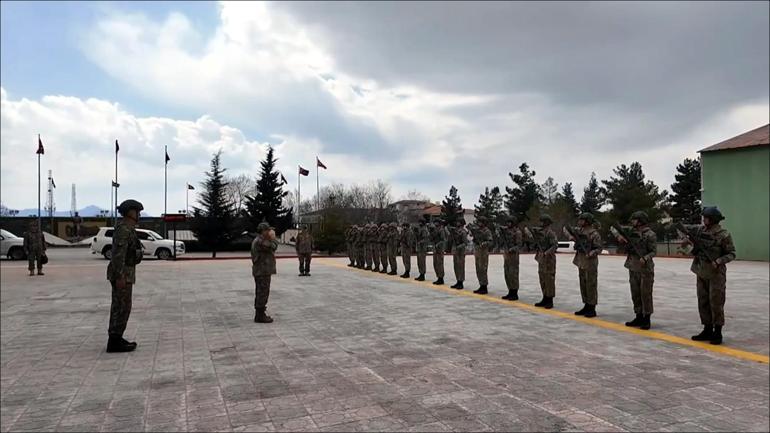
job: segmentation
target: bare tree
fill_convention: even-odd
[[[392,202],[392,197],[390,193],[391,189],[390,185],[380,179],[370,182],[367,189],[369,194],[371,207],[382,209]]]
[[[430,201],[430,198],[426,195],[419,191],[415,189],[413,189],[408,191],[405,195],[401,196],[402,197],[398,200],[405,200],[426,201]]]
[[[253,178],[245,174],[241,174],[236,176],[226,178],[227,184],[225,191],[225,195],[229,202],[233,203],[233,206],[236,212],[239,212],[245,208],[246,195],[253,195],[257,184]]]

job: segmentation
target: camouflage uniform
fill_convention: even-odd
[[[579,282],[582,301],[586,305],[594,307],[598,304],[598,289],[597,285],[598,273],[598,256],[601,252],[602,246],[601,236],[593,226],[589,225],[582,228],[577,228],[577,233],[587,239],[586,244],[588,247],[588,254],[578,251],[577,250],[572,263],[579,268]]]
[[[382,236],[380,227],[374,224],[373,235],[373,244],[371,252],[372,256],[372,265],[371,269],[374,271],[379,271],[382,257],[381,258],[380,237]]]
[[[355,262],[355,249],[353,240],[354,240],[353,233],[355,229],[352,225],[351,227],[346,228],[345,233],[346,250],[350,262],[348,266],[354,266]]]
[[[648,316],[653,314],[653,298],[654,266],[653,257],[655,257],[657,248],[657,238],[655,233],[647,226],[643,226],[640,230],[632,230],[630,233],[630,241],[634,243],[640,251],[643,257],[640,257],[632,246],[628,245],[624,246],[627,256],[624,266],[629,270],[629,281],[631,294],[635,315]],[[644,263],[641,262],[640,258],[644,258]]]
[[[374,248],[376,248],[375,241],[374,225],[370,223],[366,225],[364,233],[365,260],[366,266],[364,269],[371,270],[373,266],[373,260]]]
[[[455,277],[458,283],[462,283],[465,279],[465,268],[466,250],[468,239],[468,230],[464,227],[453,227],[450,232],[453,255],[453,261]]]
[[[365,266],[366,258],[365,226],[358,226],[353,234],[355,254],[356,254],[356,267],[362,270]]]
[[[433,263],[434,271],[438,279],[443,281],[443,278],[445,274],[444,269],[444,254],[446,249],[447,239],[447,230],[441,225],[431,225],[432,229],[430,229],[431,233],[431,241],[433,245]]]
[[[378,228],[377,237],[377,243],[378,253],[380,258],[380,262],[382,267],[379,273],[386,273],[388,266],[388,256],[387,245],[389,237],[389,228],[386,224],[382,223]]]
[[[390,268],[390,275],[397,275],[397,253],[399,241],[399,235],[397,225],[394,221],[387,229],[386,246],[386,253]]]
[[[300,275],[309,275],[310,261],[311,263],[313,246],[314,241],[311,233],[306,230],[302,230],[297,236],[295,246],[299,261],[299,271]]]
[[[486,287],[488,284],[488,272],[489,250],[492,245],[492,231],[486,226],[472,231],[473,235],[474,254],[476,273],[479,284],[482,291],[486,291]]]
[[[252,273],[255,283],[255,301],[254,305],[257,315],[265,313],[270,292],[271,276],[276,273],[276,265],[275,252],[279,243],[266,237],[263,230],[253,241],[251,247]]]
[[[535,241],[537,250],[534,257],[538,264],[538,273],[541,290],[544,298],[551,298],[555,297],[556,252],[558,247],[558,240],[555,232],[551,229],[550,225],[542,227],[538,242],[533,239],[530,241]]]
[[[504,275],[507,289],[509,293],[503,299],[518,300],[519,280],[519,270],[520,258],[519,254],[523,243],[523,236],[522,232],[516,225],[503,227],[500,237],[504,261]]]
[[[402,262],[405,269],[403,276],[408,278],[411,268],[411,257],[412,251],[415,245],[415,233],[408,225],[404,225],[400,233],[399,239]]]
[[[28,270],[32,276],[36,264],[37,271],[39,275],[43,275],[42,271],[43,265],[41,259],[45,255],[46,245],[43,235],[39,228],[39,223],[36,221],[30,224],[29,229],[25,234],[23,238],[23,248],[28,260]]]
[[[107,268],[107,280],[111,282],[112,294],[108,332],[109,336],[122,337],[127,325],[132,305],[132,288],[136,280],[136,266],[142,259],[142,247],[135,230],[135,226],[124,221],[119,221],[114,230],[111,249],[111,258]],[[121,289],[116,283],[119,279],[125,279],[125,288]]]
[[[427,268],[426,263],[428,248],[431,238],[430,233],[426,225],[422,224],[416,228],[415,239],[415,249],[417,260],[418,271],[420,276],[424,276]]]
[[[701,323],[705,326],[724,326],[724,308],[726,289],[726,264],[735,259],[735,248],[730,233],[718,224],[714,224],[709,227],[698,226],[698,234],[701,239],[714,244],[709,248],[708,255],[716,258],[717,265],[715,268],[709,261],[706,252],[696,253],[691,266],[691,271],[697,275],[697,290],[698,306]]]

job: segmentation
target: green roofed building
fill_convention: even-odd
[[[765,125],[701,150],[702,178],[702,206],[718,206],[726,219],[721,224],[731,232],[736,247],[738,259],[770,261],[770,125]]]

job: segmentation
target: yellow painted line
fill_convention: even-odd
[[[719,345],[712,345],[707,342],[701,342],[660,332],[628,327],[621,323],[611,322],[595,318],[587,318],[570,313],[553,309],[546,309],[516,301],[509,301],[487,295],[476,294],[466,290],[458,290],[443,286],[434,285],[430,282],[415,281],[413,278],[403,279],[397,276],[390,276],[354,268],[350,268],[345,264],[326,259],[317,259],[324,265],[352,270],[401,282],[407,282],[456,295],[470,297],[507,306],[526,310],[534,313],[554,316],[610,330],[632,334],[680,345],[702,349],[739,359],[757,362],[766,364],[770,364],[770,356]]]

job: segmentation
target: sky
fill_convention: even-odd
[[[255,175],[269,145],[275,147],[279,169],[296,189],[298,164],[312,171],[302,182],[303,197],[315,191],[315,156],[329,168],[320,172],[320,183],[364,184],[379,178],[390,183],[394,200],[415,189],[440,202],[454,184],[466,208],[472,208],[485,187],[512,185],[508,173],[527,161],[541,183],[550,176],[561,185],[571,181],[579,197],[592,172],[606,180],[617,165],[640,161],[648,178],[669,191],[677,164],[700,149],[767,123],[770,111],[769,9],[766,2],[473,2],[334,2],[235,3],[193,2],[1,2],[0,27],[1,140],[0,201],[12,209],[37,207],[37,133],[47,149],[41,163],[44,180],[50,169],[56,182],[55,199],[58,211],[70,208],[71,183],[77,185],[78,206],[110,206],[110,183],[114,175],[114,140],[120,140],[119,197],[140,199],[151,216],[163,213],[164,147],[168,146],[168,212],[184,209],[187,182],[197,187],[190,197],[192,206],[213,152],[220,150],[229,175]]]

